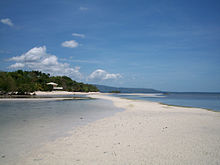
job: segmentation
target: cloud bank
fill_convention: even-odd
[[[2,23],[6,25],[11,26],[11,27],[14,26],[14,25],[11,20],[12,19],[6,18],[0,20],[1,22]]]
[[[79,46],[79,42],[78,44],[75,40],[69,40],[71,41],[66,41],[61,44],[63,47],[74,48],[75,48]]]
[[[18,69],[27,68],[33,70],[38,70],[43,72],[50,73],[54,75],[66,75],[78,80],[82,79],[82,75],[79,71],[80,67],[74,67],[76,68],[71,67],[68,63],[60,63],[58,60],[57,56],[47,53],[46,46],[41,46],[43,47],[35,47],[31,49],[25,53],[20,56],[16,56],[9,59],[10,61],[14,61],[15,63],[9,66],[9,68],[14,69]]]
[[[121,75],[117,73],[118,74],[109,73],[106,71],[101,69],[97,69],[88,76],[88,80],[93,81],[97,81],[95,82],[99,81],[110,80],[115,80],[122,77]]]

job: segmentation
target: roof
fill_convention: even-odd
[[[49,83],[46,84],[48,85],[52,85],[56,86],[59,85],[53,82],[49,82]]]

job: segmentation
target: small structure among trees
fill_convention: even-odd
[[[48,85],[52,85],[53,86],[53,90],[62,90],[64,88],[62,87],[58,87],[58,84],[53,82],[50,82],[46,84]]]

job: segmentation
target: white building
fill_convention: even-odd
[[[58,87],[58,84],[57,84],[53,82],[50,82],[46,84],[48,85],[52,85],[54,90],[62,90],[64,88],[62,87]]]

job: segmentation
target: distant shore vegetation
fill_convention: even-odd
[[[64,88],[62,89],[66,91],[79,92],[95,92],[100,91],[94,85],[86,84],[79,82],[77,82],[66,76],[50,76],[50,74],[43,73],[39,71],[28,71],[16,70],[18,71],[10,72],[0,72],[0,93],[3,94],[14,94],[21,95],[30,94],[31,92],[38,91],[50,91],[54,90],[52,85],[47,85],[47,83],[52,82],[57,83],[59,87],[60,86]]]
[[[110,93],[122,93],[120,91],[116,90],[114,91],[110,91]]]

